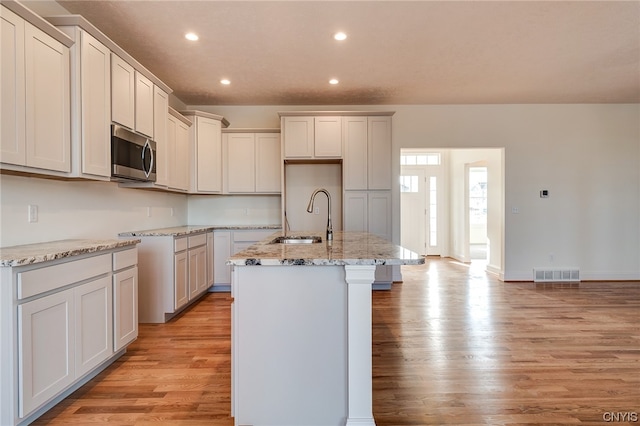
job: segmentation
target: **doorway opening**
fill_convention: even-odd
[[[471,261],[486,261],[488,255],[487,232],[487,166],[472,166],[468,167],[469,209],[469,255]]]
[[[402,246],[422,255],[449,257],[461,262],[483,264],[487,271],[501,275],[504,262],[504,148],[401,148],[400,154],[400,242]]]

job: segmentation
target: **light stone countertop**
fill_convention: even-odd
[[[0,248],[0,266],[5,267],[11,267],[29,265],[69,257],[129,246],[134,246],[142,241],[138,239],[70,239],[65,240],[14,246]]]
[[[137,237],[160,236],[182,236],[200,232],[207,232],[213,230],[267,230],[271,229],[276,230],[281,229],[282,225],[188,225],[186,226],[181,226],[146,230],[125,232],[119,234],[120,237]]]
[[[286,235],[297,236],[317,235],[322,237],[322,243],[306,244],[269,244],[273,239],[283,234],[278,232],[265,239],[230,257],[226,264],[244,266],[265,265],[269,266],[292,265],[411,265],[425,264],[425,257],[369,233],[351,232],[341,232],[334,232],[334,240],[329,244],[322,232],[290,232]]]

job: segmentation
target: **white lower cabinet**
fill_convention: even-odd
[[[231,254],[232,246],[232,231],[215,231],[214,233],[214,281],[212,291],[229,291],[231,276],[230,267],[225,263]]]
[[[189,275],[189,265],[186,250],[174,255],[174,310],[177,310],[186,305],[189,300],[189,283],[188,279]]]
[[[28,424],[52,406],[59,399],[71,393],[87,380],[96,375],[124,352],[125,346],[137,337],[137,299],[135,293],[137,278],[137,260],[136,247],[103,251],[90,255],[74,256],[64,259],[23,266],[0,268],[0,313],[3,323],[0,333],[2,344],[0,348],[0,425]],[[129,330],[124,337],[118,333],[123,330]],[[122,272],[114,273],[117,267]]]
[[[197,297],[201,293],[208,288],[207,283],[207,278],[206,249],[206,245],[203,245],[189,250],[188,253],[189,275],[189,299]]]
[[[211,231],[201,231],[181,236],[168,235],[140,236],[141,242],[139,246],[140,260],[138,265],[140,278],[139,283],[139,323],[163,323],[169,320],[187,306],[201,297],[210,286],[208,278],[208,264],[213,261],[207,255],[207,236]]]
[[[114,337],[113,341],[114,351],[118,351],[126,346],[137,338],[138,334],[138,285],[137,250],[128,249],[114,254],[113,270],[118,272],[114,272],[113,279],[113,297]]]
[[[362,232],[369,232],[390,241],[392,240],[392,225],[391,218],[392,208],[390,191],[344,191],[344,213],[343,222],[345,231]],[[374,286],[382,283],[389,284],[393,281],[392,272],[392,267],[384,265],[376,267],[376,272]]]
[[[75,363],[74,337],[75,333],[74,310],[74,290],[70,289],[41,298],[18,306],[18,352],[19,356],[18,387],[19,417],[24,417],[72,384],[75,379],[74,367]]]
[[[80,286],[74,289],[75,327],[75,354],[75,372],[77,377],[82,376],[107,359],[113,352],[113,295],[111,279],[107,276]]]
[[[214,255],[213,259],[214,263],[214,281],[210,291],[217,292],[225,292],[230,291],[231,281],[231,267],[225,263],[230,256],[243,250],[251,245],[264,239],[270,235],[280,230],[277,229],[242,229],[238,230],[214,230]]]

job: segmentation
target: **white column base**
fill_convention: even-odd
[[[346,424],[346,426],[376,426],[375,422],[373,418],[361,418],[363,419],[355,418],[348,418]]]
[[[346,426],[360,426],[364,425],[375,426],[372,411],[372,325],[371,286],[375,278],[375,265],[345,265],[345,278],[348,288],[348,325],[347,329],[348,347],[348,414]]]

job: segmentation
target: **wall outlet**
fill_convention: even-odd
[[[315,207],[314,212],[315,215],[319,215],[319,207]]]
[[[511,211],[513,215],[514,214],[519,214],[519,212],[520,214],[519,207],[512,207]]]
[[[152,215],[152,207],[147,207],[147,217],[151,217]]]
[[[36,205],[28,205],[28,221],[29,223],[33,223],[38,222],[38,206]]]

